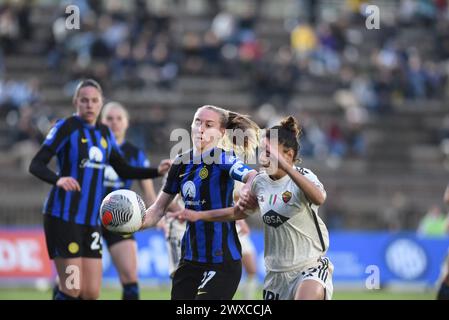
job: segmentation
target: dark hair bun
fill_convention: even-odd
[[[298,123],[296,119],[292,116],[288,116],[281,121],[281,127],[292,132],[296,136],[300,135],[300,131]]]

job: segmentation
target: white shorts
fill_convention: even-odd
[[[169,267],[169,273],[171,278],[179,264],[181,257],[181,246],[182,238],[184,234],[186,227],[186,223],[182,223],[175,219],[168,219],[166,220],[168,231],[166,241],[168,253]]]
[[[333,265],[327,257],[320,257],[317,262],[300,269],[286,272],[278,272],[268,271],[265,277],[263,295],[264,300],[293,300],[295,296],[299,284],[307,280],[313,280],[319,282],[325,289],[325,300],[331,300],[333,292],[332,273],[333,275]]]
[[[252,241],[249,235],[247,234],[246,234],[242,236],[239,235],[239,239],[241,244],[242,251],[242,255],[253,254],[255,253],[255,249]]]

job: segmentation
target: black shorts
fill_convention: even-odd
[[[171,295],[171,300],[231,300],[233,297],[238,287],[242,272],[242,267],[241,260],[225,262],[224,264],[204,264],[187,261],[182,261],[176,271],[173,278],[173,285]]]
[[[58,258],[75,258],[79,257],[94,258],[102,258],[101,228],[97,225],[96,227],[76,224],[72,222],[67,222],[55,217],[45,214],[44,217],[44,229],[48,253],[51,259]]]
[[[101,228],[103,237],[106,242],[107,247],[109,248],[115,244],[122,241],[127,240],[134,240],[135,242],[135,238],[133,234],[127,235],[123,235],[117,234],[107,230],[107,229],[102,226]]]

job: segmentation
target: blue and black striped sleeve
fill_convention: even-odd
[[[137,165],[141,167],[149,168],[151,164],[149,160],[145,154],[144,151],[139,149],[138,151],[137,158]]]
[[[167,179],[163,188],[163,192],[174,195],[175,194],[179,193],[180,189],[180,179],[179,175],[181,168],[182,162],[180,161],[180,157],[179,157],[177,158],[176,158],[170,169],[168,173]]]
[[[37,177],[42,180],[53,185],[57,183],[59,176],[54,172],[47,167],[48,164],[53,156],[58,153],[68,140],[70,136],[70,132],[68,122],[64,119],[58,121],[55,125],[49,132],[46,137],[40,149],[34,157],[31,162],[29,168],[29,172]]]

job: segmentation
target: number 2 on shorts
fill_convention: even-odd
[[[100,236],[99,232],[93,232],[91,235],[91,236],[93,239],[92,243],[91,244],[91,250],[99,250],[101,248],[100,245]]]

